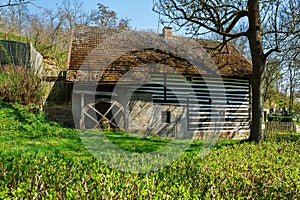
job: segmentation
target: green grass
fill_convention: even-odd
[[[154,172],[140,173],[129,173],[115,170],[96,159],[88,152],[80,139],[76,130],[63,128],[55,123],[47,122],[43,114],[36,115],[28,112],[31,108],[0,101],[0,199],[22,198],[27,199],[41,198],[52,199],[184,199],[300,199],[300,145],[299,134],[292,133],[268,139],[260,144],[238,141],[219,141],[206,157],[202,157],[199,153],[204,141],[194,141],[182,156],[170,165]],[[113,143],[124,150],[136,153],[147,152],[163,149],[170,141],[162,138],[137,136],[122,132],[105,132],[106,137]]]
[[[39,152],[46,155],[55,153],[68,154],[82,154],[87,153],[77,135],[75,130],[61,128],[58,124],[47,122],[43,114],[36,115],[27,111],[32,108],[23,106],[16,104],[11,104],[0,101],[0,149],[1,154],[11,154],[29,152]]]
[[[88,153],[83,146],[76,130],[64,128],[53,122],[47,122],[43,113],[36,115],[27,111],[32,108],[19,105],[15,103],[12,104],[0,101],[0,129],[1,133],[0,138],[1,151],[9,152],[20,151],[40,150],[48,153],[52,152],[60,152],[64,154],[64,150],[72,154]],[[144,137],[122,132],[105,132],[106,137],[114,144],[127,151],[141,153],[155,151],[162,148],[171,141],[169,140],[150,136]],[[202,145],[202,141],[193,141],[188,151],[199,151]],[[216,147],[219,147],[223,145],[238,143],[240,141],[222,140],[217,142]]]
[[[6,40],[20,42],[29,42],[30,40],[28,38],[21,36],[16,35],[11,33],[4,33],[0,31],[0,40]]]

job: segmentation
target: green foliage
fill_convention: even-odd
[[[5,33],[0,31],[0,40],[6,40],[20,42],[24,42],[26,43],[31,41],[27,38],[22,36],[19,36],[15,34],[9,33]]]
[[[11,60],[9,55],[6,49],[4,48],[2,43],[0,41],[0,64],[2,63],[6,63],[11,64]]]
[[[296,121],[296,117],[292,116],[284,116],[272,115],[268,115],[267,117],[268,121],[272,121],[283,122],[292,122]]]
[[[184,155],[170,165],[155,172],[141,173],[127,173],[113,170],[91,156],[83,146],[75,130],[62,128],[55,123],[46,122],[43,113],[35,114],[28,112],[31,108],[0,101],[0,199],[10,199],[14,198],[27,199],[162,199],[300,199],[300,166],[299,157],[300,141],[299,136],[291,140],[287,138],[275,139],[269,139],[259,144],[235,141],[220,141],[207,157],[199,157],[199,150],[203,141],[195,141]],[[131,151],[144,152],[150,150],[151,145],[158,145],[153,149],[162,147],[170,141],[153,137],[143,138],[121,132],[106,132],[107,137],[121,148]],[[131,148],[130,141],[137,147],[136,149]]]
[[[74,130],[61,128],[58,124],[51,122],[46,121],[44,113],[40,112],[36,114],[32,113],[37,111],[36,110],[35,106],[24,106],[14,103],[9,103],[0,101],[0,143],[1,148],[0,150],[1,154],[6,153],[13,153],[17,152],[28,151],[33,152],[38,151],[51,154],[55,152],[75,150],[82,148],[79,138]]]
[[[144,152],[149,153],[157,150],[162,148],[167,144],[171,141],[170,140],[157,138],[158,137],[154,137],[148,136],[150,137],[145,137],[137,135],[132,135],[127,133],[121,132],[106,132],[105,134],[110,140],[114,144],[118,146],[118,147],[131,152],[142,153]]]
[[[294,112],[300,116],[300,102],[294,102],[293,112]]]
[[[9,72],[0,72],[0,99],[9,102],[17,102],[24,105],[39,105],[42,97],[42,92],[43,88],[42,83],[42,79],[35,73],[33,69],[28,69],[24,68],[22,69],[13,71],[14,69]]]
[[[51,46],[43,44],[36,44],[35,47],[39,53],[40,52],[43,56],[44,62],[48,64],[50,64],[60,69],[65,69],[67,68],[68,54],[68,49],[62,49],[55,46]]]

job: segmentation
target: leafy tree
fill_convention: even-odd
[[[289,93],[289,109],[290,113],[293,109],[294,105],[295,94],[300,91],[299,89],[300,87],[300,54],[298,51],[288,62],[287,66],[286,67],[286,80],[285,80],[287,84]]]
[[[293,109],[294,113],[295,113],[299,115],[300,115],[300,102],[295,102],[294,104],[294,108]]]
[[[282,81],[286,87],[285,90],[286,90],[288,95],[289,95],[289,111],[293,111],[294,109],[294,104],[295,94],[300,93],[300,32],[296,32],[293,36],[294,36],[290,41],[286,41],[284,46],[284,50],[282,56],[282,60],[281,62],[284,74]],[[300,15],[299,11],[298,13],[298,17]]]
[[[290,112],[294,111],[296,107],[294,101],[296,96],[300,91],[300,52],[299,54],[300,46],[300,36],[299,32],[294,34],[291,40],[283,41],[282,48],[282,52],[278,55],[272,56],[267,63],[266,67],[266,71],[264,81],[265,85],[264,98],[265,103],[266,100],[277,103],[281,108],[288,107]]]
[[[264,76],[264,87],[263,98],[264,102],[267,102],[267,100],[274,102],[278,92],[276,89],[276,83],[282,78],[281,69],[280,71],[281,64],[280,60],[279,60],[275,58],[266,62],[266,70]]]
[[[153,10],[166,18],[168,22],[173,24],[179,29],[185,26],[187,34],[198,35],[206,33],[215,33],[222,36],[224,44],[237,38],[244,37],[248,39],[251,55],[253,68],[252,81],[252,123],[250,136],[249,140],[259,142],[264,139],[264,134],[262,129],[263,121],[263,81],[267,58],[274,52],[279,52],[281,43],[286,40],[291,40],[296,33],[299,33],[299,16],[300,2],[297,0],[237,0],[235,1],[227,0],[156,0],[154,4]]]

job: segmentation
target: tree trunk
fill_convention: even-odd
[[[293,106],[294,92],[293,84],[294,80],[293,82],[294,76],[293,69],[290,63],[289,68],[289,95],[290,93],[289,102],[289,113],[293,112],[292,111]]]
[[[259,142],[264,139],[263,124],[264,117],[263,116],[263,80],[265,68],[266,60],[265,55],[263,51],[261,36],[261,27],[259,5],[259,0],[249,0],[248,2],[249,20],[249,24],[248,37],[250,45],[253,69],[251,85],[252,85],[252,115],[251,130],[249,140]]]

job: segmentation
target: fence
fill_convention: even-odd
[[[297,127],[295,123],[296,122],[281,122],[271,121],[267,123],[267,131],[270,132],[297,132]]]
[[[43,58],[41,54],[29,43],[25,43],[12,41],[0,40],[0,64],[3,65],[8,65],[22,67],[32,68],[39,74],[41,74],[43,70],[42,63],[43,65]]]

